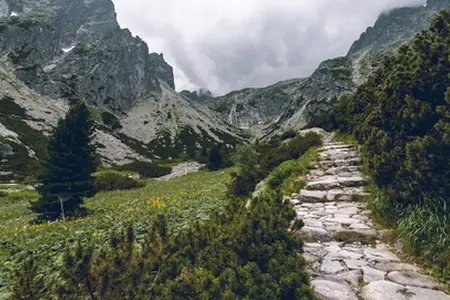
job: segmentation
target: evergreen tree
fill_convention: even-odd
[[[203,145],[200,155],[202,157],[207,157],[208,155],[207,148],[204,146]]]
[[[208,166],[209,170],[213,171],[214,170],[218,170],[221,168],[223,161],[222,156],[220,152],[219,148],[215,147],[210,152],[208,158]]]
[[[50,220],[58,218],[62,213],[62,206],[66,216],[72,215],[78,211],[82,203],[83,197],[92,196],[94,192],[93,178],[91,174],[95,171],[96,167],[94,150],[90,143],[94,131],[93,122],[87,106],[84,102],[80,100],[76,104],[72,105],[65,119],[60,119],[57,126],[54,130],[48,145],[49,158],[44,165],[45,170],[40,178],[41,185],[37,188],[41,196],[37,202],[32,203],[32,210],[39,214],[41,218]]]

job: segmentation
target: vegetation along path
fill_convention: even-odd
[[[312,284],[318,297],[327,300],[417,300],[421,299],[450,300],[450,296],[441,291],[443,287],[428,276],[421,274],[421,270],[416,266],[402,262],[398,256],[390,251],[390,247],[378,239],[381,233],[375,229],[362,200],[367,195],[362,188],[368,183],[360,171],[360,160],[353,146],[335,142],[325,144],[319,155],[319,165],[313,170],[305,187],[296,198],[290,199],[299,217],[306,223],[301,232],[306,241],[304,248],[306,260],[311,263],[313,277]]]

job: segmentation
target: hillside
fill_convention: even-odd
[[[351,47],[346,56],[324,61],[308,78],[295,79],[280,82],[265,88],[247,89],[232,92],[226,95],[212,99],[206,102],[208,107],[218,112],[221,119],[239,127],[249,128],[258,136],[269,137],[282,132],[290,128],[300,128],[304,126],[329,107],[328,102],[334,97],[346,92],[353,92],[358,85],[364,82],[383,56],[387,54],[391,54],[415,34],[428,27],[435,13],[443,8],[450,8],[450,0],[428,0],[427,4],[422,6],[399,8],[382,14],[373,26],[369,27]]]
[[[242,140],[239,131],[218,119],[207,109],[196,105],[175,91],[172,67],[165,62],[162,54],[150,53],[147,44],[138,37],[133,37],[129,30],[119,28],[112,0],[86,1],[81,0],[15,1],[0,0],[0,57],[1,91],[0,123],[9,131],[2,130],[2,148],[9,148],[0,153],[2,160],[32,161],[44,157],[45,139],[58,119],[64,115],[69,104],[81,97],[89,104],[98,124],[96,142],[99,146],[98,151],[106,165],[121,165],[136,160],[147,160],[179,156],[183,153],[196,153],[203,146],[210,147],[218,143],[232,145]],[[12,163],[3,163],[3,172],[12,172]],[[34,134],[41,142],[37,146],[30,134]],[[162,146],[173,151],[160,151]]]

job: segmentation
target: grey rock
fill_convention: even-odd
[[[364,300],[422,300],[426,299],[441,300],[450,300],[450,296],[446,295],[442,292],[427,289],[406,287],[392,282],[386,281],[375,281],[362,288],[360,293],[360,297]]]
[[[311,227],[305,226],[297,233],[309,241],[326,241],[330,239],[331,237],[329,232],[322,228],[316,227]]]
[[[334,281],[322,279],[316,279],[311,281],[311,284],[314,289],[317,296],[322,300],[358,300],[357,296],[355,295],[350,286],[344,283],[339,283]]]
[[[339,187],[339,183],[338,180],[334,179],[326,179],[319,178],[319,180],[311,181],[306,184],[305,189],[312,190],[319,190],[323,191],[326,190],[330,190],[334,188]]]
[[[354,223],[349,226],[349,229],[366,230],[370,229],[370,227],[364,224],[358,223]]]
[[[367,283],[370,283],[374,281],[384,280],[385,276],[386,273],[382,271],[374,269],[370,267],[362,267],[363,277],[363,281]]]
[[[346,259],[345,258],[344,262],[348,269],[353,270],[357,270],[363,267],[368,265],[368,262],[364,260]]]
[[[388,274],[387,278],[392,281],[404,285],[418,287],[423,288],[434,289],[438,289],[443,287],[434,281],[431,277],[412,271],[402,271],[404,272],[397,271],[393,271]]]
[[[0,142],[0,158],[6,158],[6,157],[14,155],[14,153],[13,149],[9,144]]]
[[[378,263],[374,265],[374,268],[380,270],[387,272],[398,271],[411,271],[416,272],[420,269],[414,265],[403,263],[383,262],[382,263]]]
[[[339,273],[346,270],[346,266],[339,261],[340,260],[324,259],[320,268],[320,271],[325,274],[334,274]]]
[[[372,248],[365,248],[364,250],[364,254],[368,260],[370,260],[376,262],[400,262],[400,260],[398,256],[387,250],[376,249]]]
[[[327,193],[328,192],[322,191],[315,191],[305,190],[301,190],[300,193],[300,200],[303,202],[311,202],[313,203],[318,202],[322,202],[326,199]]]
[[[334,274],[334,278],[339,281],[342,282],[342,281],[348,284],[354,289],[358,289],[359,287],[359,283],[361,282],[362,278],[362,274],[361,270],[350,270],[352,271],[348,271],[335,275]]]

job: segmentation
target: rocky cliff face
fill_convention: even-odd
[[[269,137],[291,128],[300,128],[308,124],[312,118],[327,109],[329,101],[334,97],[353,90],[364,81],[381,60],[383,56],[391,54],[416,33],[428,27],[434,15],[441,9],[450,9],[450,0],[428,0],[427,4],[419,6],[396,9],[382,14],[373,26],[369,27],[351,47],[346,57],[337,58],[323,62],[313,74],[308,78],[285,81],[265,88],[257,89],[248,89],[232,92],[224,96],[212,99],[207,102],[208,107],[218,112],[222,119],[236,126],[249,128],[258,136]]]
[[[20,164],[33,164],[35,160],[44,159],[40,154],[45,148],[47,136],[59,118],[63,117],[71,101],[82,98],[89,104],[98,123],[95,142],[103,161],[109,165],[125,164],[134,160],[145,160],[178,156],[185,152],[192,153],[203,146],[211,146],[217,143],[234,144],[242,139],[239,131],[217,118],[205,107],[200,107],[175,91],[173,70],[165,61],[162,54],[150,53],[147,44],[138,37],[133,37],[129,30],[119,28],[113,3],[109,0],[0,0],[0,149],[0,168],[13,170]]]
[[[0,0],[4,3],[0,7],[9,7],[0,12],[3,18],[1,24],[0,54],[7,54],[15,64],[17,77],[37,92],[55,98],[65,98],[71,100],[81,96],[91,105],[106,108],[116,113],[123,113],[130,109],[136,101],[149,93],[159,89],[159,84],[162,80],[174,88],[172,69],[159,54],[150,54],[147,45],[140,38],[132,36],[130,32],[119,27],[111,0],[52,0],[42,1],[22,0],[12,1]]]

